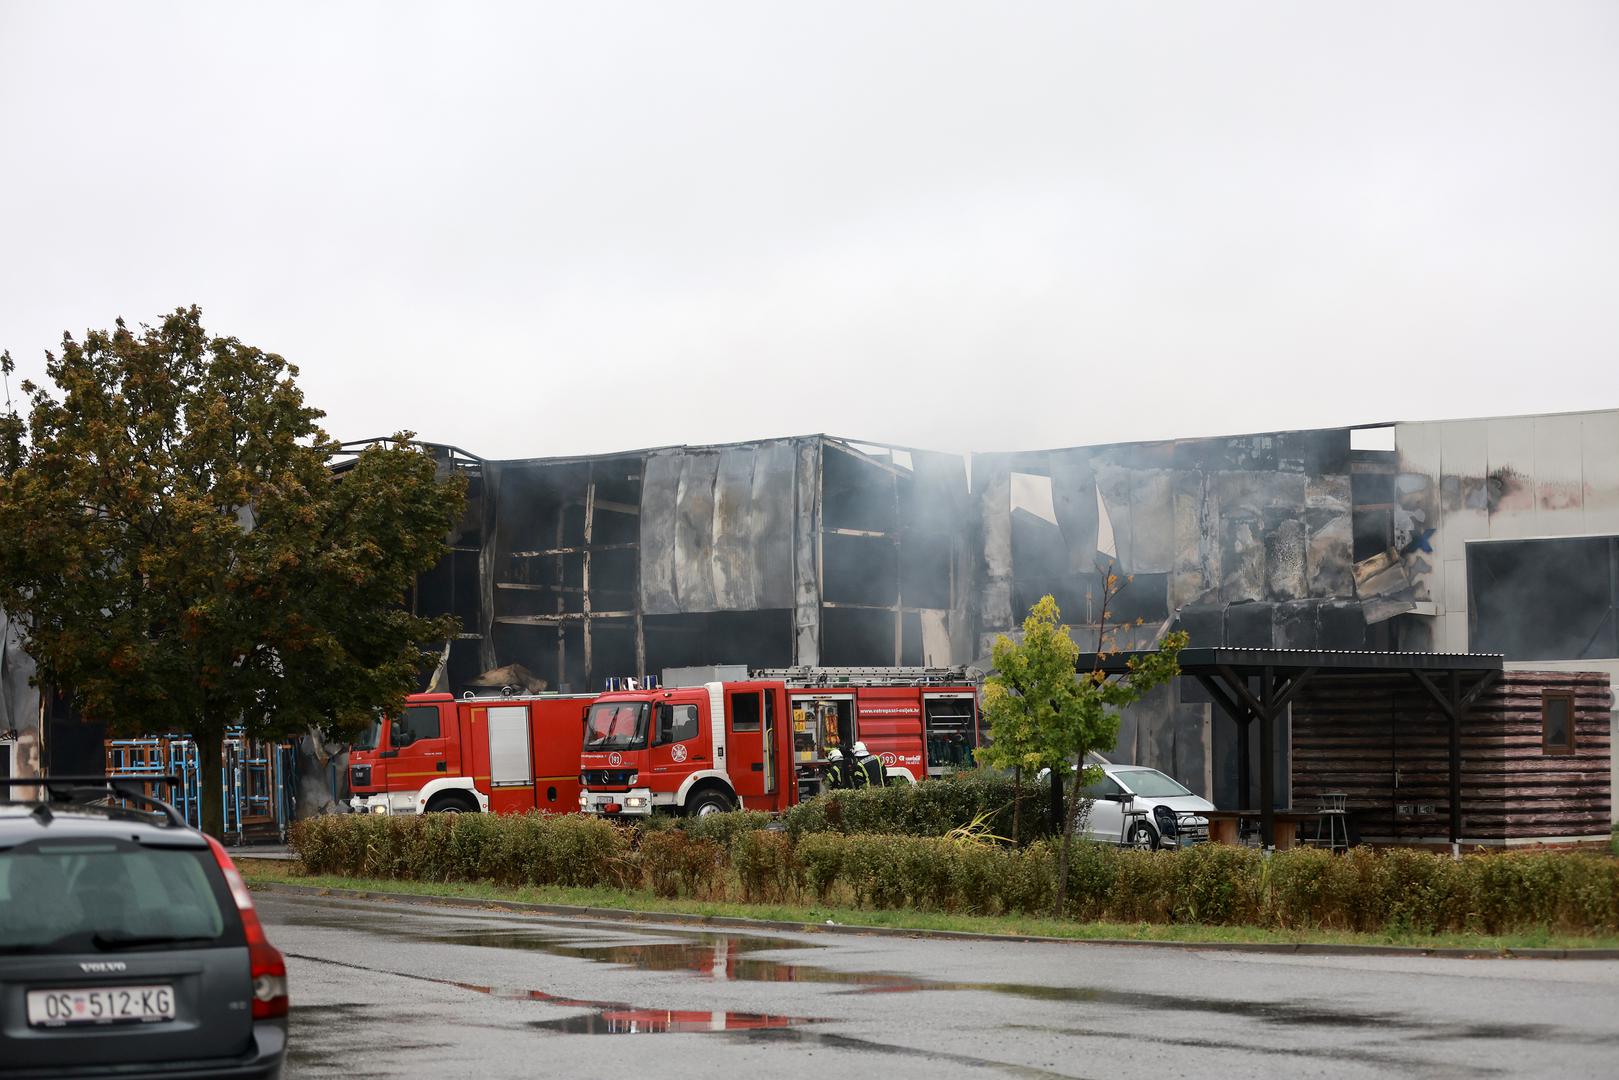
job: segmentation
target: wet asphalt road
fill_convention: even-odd
[[[922,940],[876,936],[766,935],[262,893],[256,899],[273,942],[287,954],[294,1007],[289,1077],[759,1077],[829,1077],[1050,1076],[1145,1080],[1185,1077],[1619,1076],[1619,962],[1292,957],[1148,948]]]

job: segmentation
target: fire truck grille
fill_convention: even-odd
[[[371,785],[372,769],[371,765],[356,765],[351,767],[351,787],[367,787]]]
[[[582,785],[588,788],[607,787],[627,787],[630,783],[634,770],[587,770],[581,774]]]

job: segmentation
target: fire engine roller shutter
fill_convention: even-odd
[[[724,684],[720,682],[710,682],[704,685],[709,695],[711,711],[711,732],[715,758],[714,767],[723,770],[725,766],[726,728],[725,705],[723,695]]]
[[[504,706],[487,709],[491,786],[526,786],[532,784],[532,770],[529,737],[528,708],[524,706]]]

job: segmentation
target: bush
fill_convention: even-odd
[[[446,815],[394,816],[348,815],[321,817],[295,823],[290,842],[308,872],[354,876],[427,880],[489,880],[508,885],[543,884],[590,886],[623,884],[631,871],[628,836],[604,821],[577,815]]]
[[[669,829],[643,834],[637,849],[637,859],[648,885],[656,895],[671,899],[682,894],[691,897],[710,897],[722,894],[726,861],[724,849],[715,841],[690,835],[679,830]]]
[[[739,832],[734,839],[731,851],[732,865],[737,874],[744,900],[751,902],[784,901],[800,892],[803,884],[803,874],[790,839],[784,832],[753,829]]]
[[[976,770],[912,785],[895,785],[877,789],[831,792],[805,801],[783,815],[788,832],[796,839],[810,833],[835,832],[850,834],[941,837],[984,816],[990,833],[1012,840],[1015,785],[1010,777],[985,770]],[[1019,841],[1027,843],[1046,835],[1045,818],[1050,787],[1044,782],[1024,783]]]
[[[725,813],[717,813],[694,817],[674,818],[675,826],[689,835],[714,841],[727,850],[731,849],[736,838],[743,834],[764,829],[774,820],[771,815],[763,811],[741,810]]]
[[[1227,845],[1199,844],[1175,855],[1171,913],[1175,922],[1217,925],[1239,925],[1257,923],[1262,906],[1260,883],[1262,856],[1257,850]]]
[[[722,814],[672,827],[624,828],[583,816],[510,815],[332,816],[295,822],[291,839],[306,872],[433,881],[488,880],[511,885],[644,885],[658,895],[781,902],[811,890],[819,902],[846,901],[868,907],[1050,915],[1056,892],[1058,843],[1044,838],[1019,849],[976,839],[900,832],[844,832],[855,822],[876,820],[892,827],[937,829],[990,789],[985,787],[937,801],[910,801],[905,789],[826,797],[818,810],[800,815],[797,835],[765,828],[766,814]],[[1431,933],[1473,931],[1496,934],[1544,928],[1577,932],[1619,931],[1619,860],[1607,856],[1549,851],[1473,854],[1459,860],[1421,851],[1355,849],[1343,856],[1305,847],[1265,856],[1253,849],[1204,844],[1182,851],[1150,852],[1080,841],[1070,849],[1065,917],[1074,919]]]
[[[806,882],[813,889],[818,900],[825,904],[830,899],[833,889],[843,874],[843,861],[846,845],[844,836],[836,833],[808,834],[795,843],[795,853],[802,867]]]

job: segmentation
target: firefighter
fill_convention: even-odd
[[[826,790],[846,789],[851,786],[848,770],[844,757],[840,750],[834,747],[828,751],[826,767],[823,776],[823,785]]]
[[[871,754],[863,742],[856,742],[852,748],[854,759],[854,787],[883,787],[886,781],[885,771],[881,760],[876,756]]]

